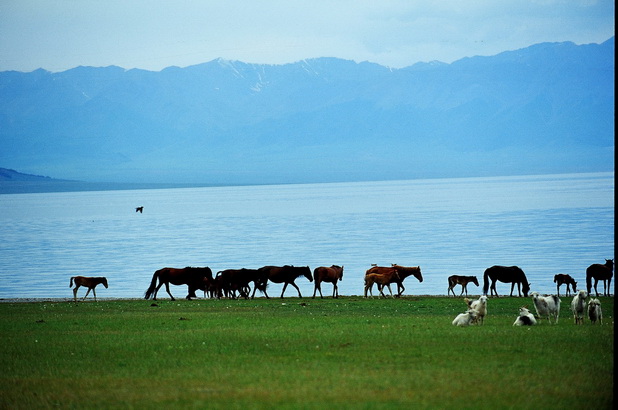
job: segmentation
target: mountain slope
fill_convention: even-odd
[[[108,67],[102,68],[80,67],[57,74],[39,70],[30,73],[0,72],[0,165],[69,179],[148,182],[258,183],[407,178],[435,176],[492,175],[613,170],[614,124],[614,38],[602,44],[545,43],[488,57],[470,57],[451,63],[420,63],[400,70],[332,58],[321,58],[283,65],[259,65],[219,60],[184,68],[172,67],[156,72]]]

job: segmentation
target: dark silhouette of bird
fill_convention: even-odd
[[[141,207],[136,207],[136,212],[144,213],[143,212],[143,206],[139,206]]]

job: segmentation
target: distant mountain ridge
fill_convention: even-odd
[[[397,70],[370,63],[361,63],[333,58],[320,58],[282,65],[259,65],[219,59],[186,68],[170,67],[156,73],[137,69],[79,67],[59,73],[38,70],[28,73],[0,71],[0,165],[64,178],[94,181],[252,183],[337,181],[448,176],[502,175],[613,170],[614,134],[614,37],[601,44],[545,43],[492,56],[465,58],[452,63],[421,63]]]
[[[45,176],[34,175],[21,173],[17,171],[11,169],[1,168],[0,166],[0,181],[52,181],[52,178]]]

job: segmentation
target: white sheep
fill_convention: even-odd
[[[576,294],[571,303],[571,309],[574,316],[575,324],[583,324],[585,308],[586,308],[586,300],[588,297],[588,292],[584,290],[579,290]]]
[[[598,320],[601,325],[602,323],[602,317],[601,304],[599,300],[600,299],[594,298],[589,301],[588,306],[588,314],[589,318],[594,325]]]
[[[526,307],[521,307],[520,310],[519,315],[513,324],[513,326],[531,326],[537,324],[536,320],[533,315],[529,311]]]
[[[468,306],[468,308],[474,310],[476,313],[476,318],[473,322],[482,325],[484,321],[484,317],[486,316],[487,312],[487,296],[483,295],[477,300],[471,300],[467,298],[464,299]]]
[[[476,317],[476,311],[472,309],[470,309],[463,313],[459,314],[453,321],[452,324],[456,326],[468,326],[472,324]]]
[[[558,322],[560,306],[561,301],[559,297],[554,295],[546,296],[542,296],[537,292],[532,292],[531,294],[537,314],[539,318],[547,318],[550,324],[552,316],[556,325]]]

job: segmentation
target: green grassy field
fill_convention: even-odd
[[[466,309],[462,298],[430,297],[404,297],[400,299],[366,299],[354,296],[337,299],[282,299],[169,301],[126,300],[66,302],[0,303],[1,372],[0,408],[159,408],[166,407],[227,408],[475,408],[612,408],[614,341],[613,298],[600,298],[605,316],[603,325],[575,326],[569,308],[571,298],[562,297],[561,319],[558,325],[546,324],[524,328],[511,326],[521,305],[533,306],[530,298],[489,298],[486,325],[460,328],[451,325],[453,318]]]

